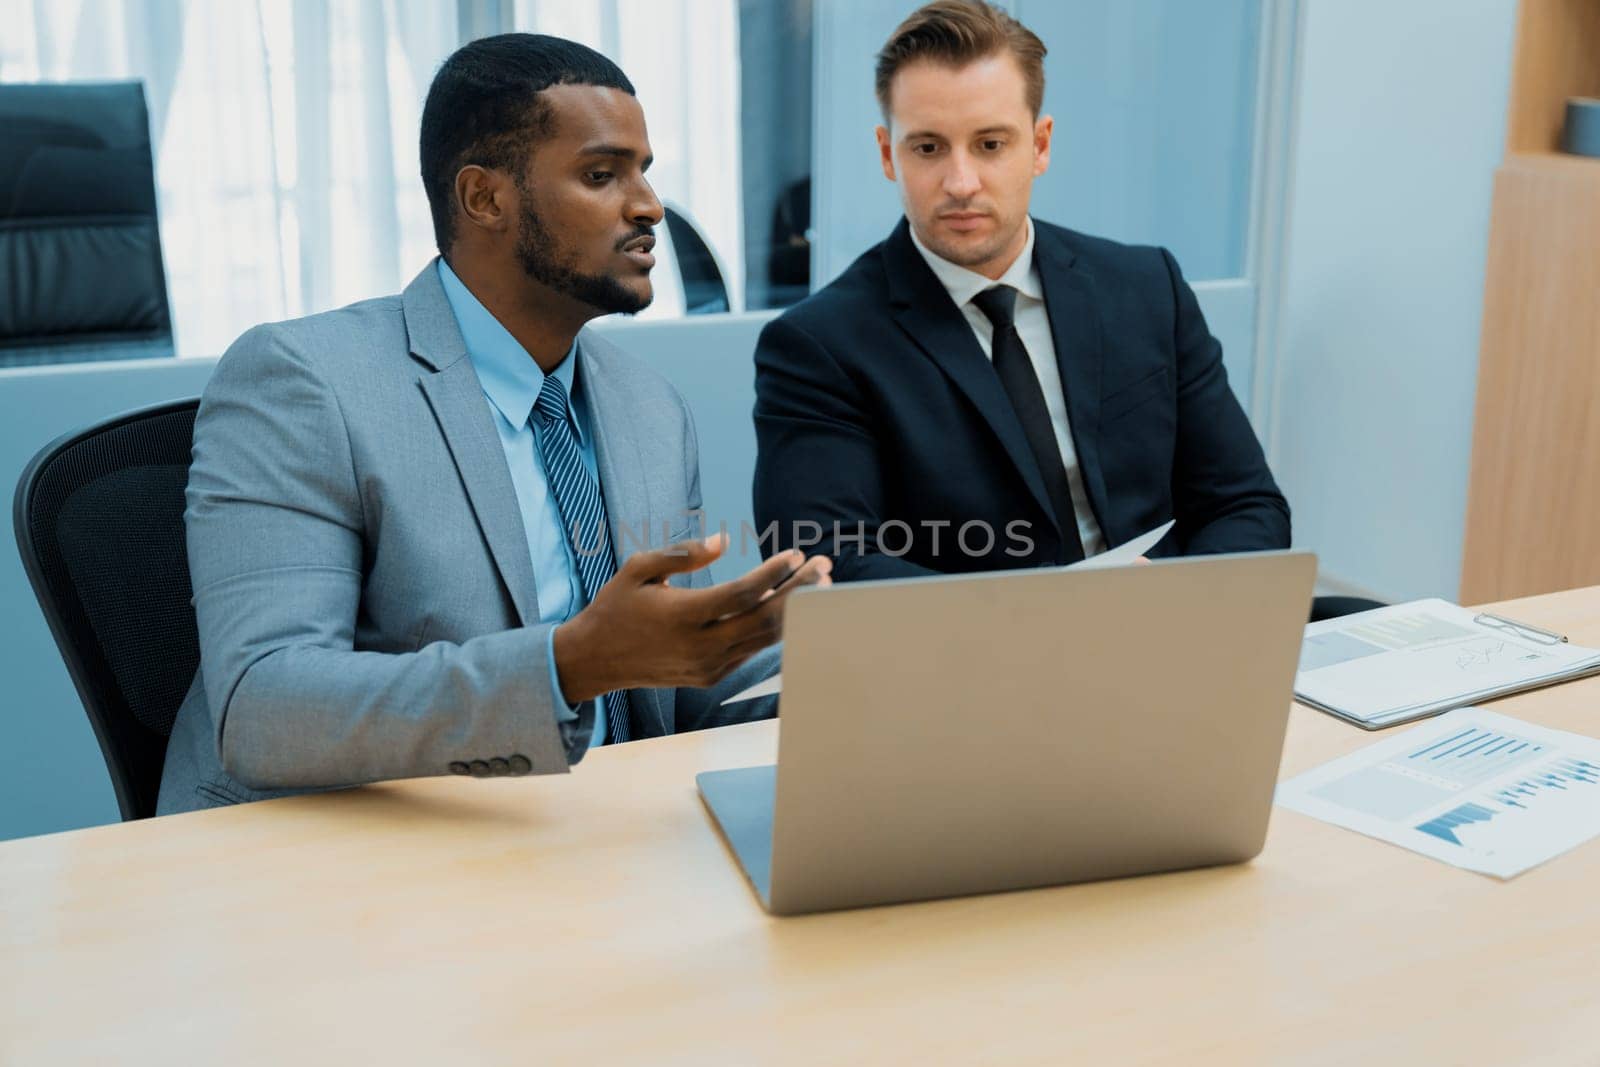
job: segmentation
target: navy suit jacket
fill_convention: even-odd
[[[759,450],[753,487],[757,525],[778,532],[762,545],[769,553],[821,535],[820,550],[834,557],[836,581],[1051,565],[1062,559],[1061,540],[1040,472],[999,378],[959,309],[918,252],[903,218],[888,239],[863,255],[835,281],[767,325],[757,347],[755,420]],[[1224,372],[1220,348],[1171,255],[1163,249],[1122,245],[1036,221],[1035,252],[1081,471],[1092,511],[1111,546],[1175,518],[1176,525],[1154,556],[1286,548],[1290,541],[1290,512]],[[1007,528],[1024,521],[1031,550]]]

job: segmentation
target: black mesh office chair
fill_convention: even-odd
[[[182,517],[197,399],[188,399],[131,412],[61,438],[44,448],[23,471],[14,500],[14,526],[24,567],[101,746],[124,820],[154,815],[167,742],[177,712],[200,663]]]
[[[1310,618],[1310,622],[1318,622],[1388,606],[1385,602],[1360,597],[1331,595],[1314,597]]]
[[[157,219],[157,203],[147,110],[141,84],[129,83],[0,85],[0,259],[6,278],[0,289],[0,366],[174,355],[173,338]]]

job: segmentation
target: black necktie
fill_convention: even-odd
[[[1061,535],[1061,563],[1081,561],[1085,556],[1079,534],[1066,471],[1042,388],[1028,353],[1015,327],[1014,315],[1017,290],[1009,286],[999,286],[979,293],[972,301],[993,324],[993,365],[1007,393],[1043,479]]]

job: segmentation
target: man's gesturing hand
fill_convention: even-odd
[[[671,575],[699,570],[717,559],[726,548],[727,535],[719,534],[705,539],[678,543],[665,549],[633,554],[584,610],[554,631],[554,652],[563,692],[569,702],[578,703],[611,691],[642,687],[708,686],[720,680],[751,656],[780,639],[784,606],[789,592],[804,585],[830,585],[831,560],[823,556],[806,559],[797,549],[780,553],[736,580],[700,590],[675,589],[666,583]]]

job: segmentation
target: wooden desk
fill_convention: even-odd
[[[353,1062],[750,1064],[755,1063],[1588,1063],[1600,1058],[1600,844],[1590,844],[1505,884],[1278,809],[1263,856],[1247,866],[775,921],[764,915],[697,799],[695,772],[771,760],[777,727],[766,723],[600,750],[568,778],[487,780],[433,779],[0,843],[0,1063],[232,1063]],[[1549,726],[1600,734],[1600,681],[1589,680],[1502,701],[1496,709]],[[1295,707],[1282,769],[1292,775],[1375,739],[1324,715]],[[1600,587],[1507,604],[1511,614],[1600,645]]]

